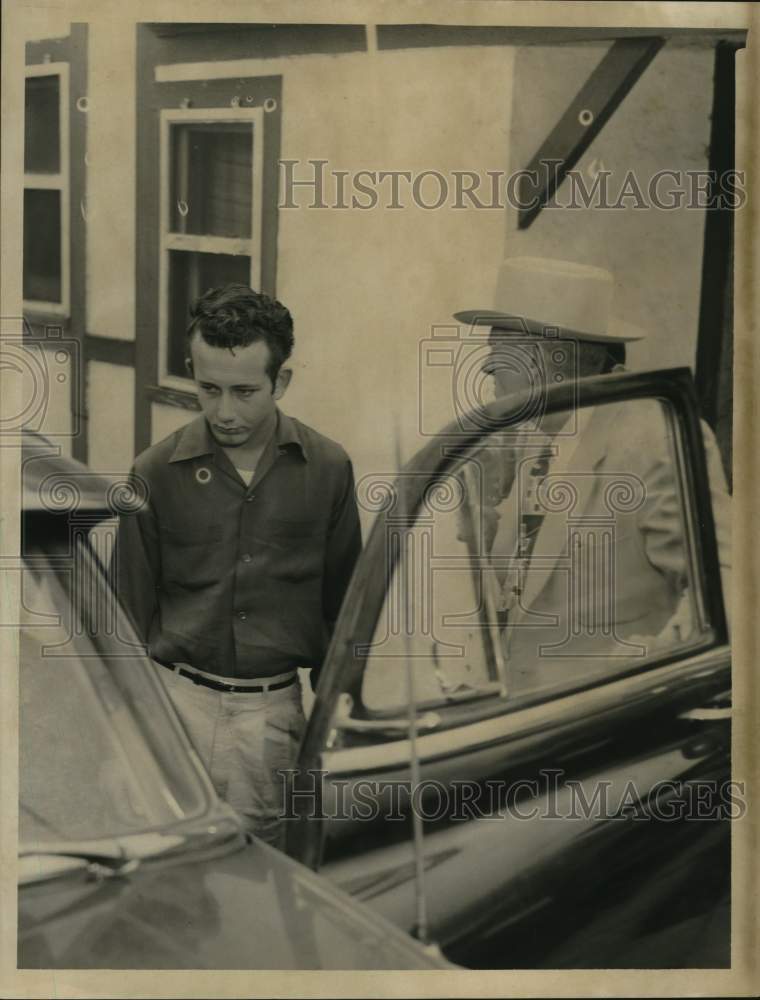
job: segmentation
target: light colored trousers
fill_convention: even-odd
[[[298,750],[305,726],[299,678],[287,688],[257,693],[221,692],[202,686],[163,667],[157,666],[157,670],[194,746],[209,774],[219,796],[242,815],[250,831],[274,846],[285,848],[285,826],[283,821],[285,780],[279,771],[295,767]]]

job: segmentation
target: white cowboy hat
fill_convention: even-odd
[[[561,337],[606,343],[621,343],[642,339],[645,331],[612,315],[614,281],[611,272],[605,269],[564,260],[533,257],[511,257],[505,259],[500,267],[496,293],[496,308],[489,310],[469,310],[454,314],[454,318],[463,323],[486,326],[542,336],[549,330]]]

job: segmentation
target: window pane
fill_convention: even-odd
[[[58,173],[60,169],[59,91],[60,85],[58,75],[27,78],[25,96],[25,173]]]
[[[74,617],[71,587],[81,586],[70,570],[59,577],[47,568],[41,572],[27,568],[23,573],[19,661],[20,840],[35,841],[104,837],[141,830],[182,818],[166,788],[156,760],[145,751],[134,714],[109,665]],[[132,661],[133,691],[138,691],[141,678]],[[86,586],[96,581],[85,579]]]
[[[250,284],[251,257],[184,251],[169,251],[169,336],[168,369],[170,374],[186,377],[184,338],[189,319],[189,306],[193,300],[211,288],[232,282]]]
[[[28,189],[24,193],[24,247],[23,270],[23,295],[25,300],[61,303],[61,200],[59,191]]]
[[[493,567],[501,610],[500,629],[511,694],[557,690],[618,675],[670,655],[678,647],[701,640],[701,599],[688,497],[684,487],[684,460],[675,426],[664,403],[647,399],[596,406],[547,416],[508,435],[493,434],[481,456],[484,484],[479,545]],[[719,520],[727,517],[723,485],[713,483]]]
[[[171,231],[181,233],[247,238],[251,237],[251,221],[253,176],[252,153],[253,125],[244,123],[196,124],[174,124],[171,129]]]
[[[665,404],[652,399],[604,404],[541,418],[518,428],[489,435],[445,482],[440,496],[462,497],[449,511],[436,512],[423,502],[411,533],[403,585],[399,566],[393,573],[366,664],[361,695],[368,709],[385,709],[405,703],[405,663],[412,663],[417,700],[460,698],[464,689],[493,679],[487,637],[496,634],[505,672],[508,697],[558,692],[626,673],[707,640],[709,632],[694,540],[696,523],[687,487],[685,459],[677,428]],[[728,594],[730,507],[713,434],[703,425],[724,590]]]
[[[486,607],[485,572],[475,567],[471,539],[463,527],[473,497],[466,495],[470,485],[462,472],[446,477],[427,491],[414,526],[410,531],[389,521],[386,551],[395,564],[384,606],[376,626],[363,678],[362,701],[370,711],[404,710],[407,703],[407,663],[412,667],[415,701],[437,703],[477,693],[497,680]]]

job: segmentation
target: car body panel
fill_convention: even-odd
[[[560,754],[556,762],[563,779],[540,795],[526,795],[512,815],[477,807],[475,818],[449,823],[427,822],[424,840],[425,888],[432,936],[453,959],[467,965],[474,964],[474,954],[487,955],[487,941],[501,928],[511,930],[491,943],[499,956],[488,955],[489,965],[516,967],[552,967],[567,947],[567,938],[609,906],[609,879],[613,872],[626,897],[614,896],[619,908],[607,920],[604,939],[596,942],[594,963],[581,953],[573,960],[581,967],[601,962],[608,967],[620,966],[623,945],[632,946],[636,937],[650,932],[645,919],[632,926],[631,913],[637,896],[652,895],[652,880],[667,858],[672,865],[668,878],[687,885],[701,854],[705,870],[715,874],[718,863],[726,876],[727,823],[714,817],[690,822],[678,819],[678,806],[671,798],[648,810],[646,799],[631,802],[625,797],[631,784],[646,791],[667,780],[687,790],[726,772],[728,752],[726,723],[715,722],[709,741],[701,727],[699,734],[676,733],[657,753],[636,757],[635,740],[621,730],[617,748],[600,744],[597,768],[603,756],[604,769],[585,773]],[[413,850],[408,841],[387,845],[378,830],[361,833],[367,850],[341,859],[338,843],[320,869],[339,885],[403,928],[415,926]],[[523,936],[513,933],[523,921],[535,923],[540,912],[542,921],[559,924],[552,934],[539,933],[529,957]],[[576,813],[581,803],[591,803],[601,780],[605,781],[606,819]],[[506,781],[529,781],[536,775],[524,765],[500,776]],[[723,940],[722,960],[728,963],[728,939]],[[434,800],[427,806],[432,816],[437,804]],[[571,792],[566,779],[577,782]]]
[[[22,496],[21,505],[24,516],[39,514],[47,516],[69,512],[75,509],[79,515],[99,515],[104,518],[112,515],[116,506],[114,490],[127,485],[124,477],[120,478],[93,472],[84,464],[60,453],[60,446],[54,444],[38,433],[26,432],[23,439],[22,462]]]
[[[397,929],[358,905],[330,884],[261,842],[243,843],[242,838],[222,856],[196,857],[192,852],[171,864],[147,863],[129,876],[89,880],[80,871],[19,889],[19,968],[197,969],[303,969],[446,968],[447,964]]]

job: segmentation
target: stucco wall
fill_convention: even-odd
[[[128,469],[134,456],[133,412],[135,387],[134,371],[131,367],[100,362],[90,362],[88,366],[88,378],[89,464],[97,471],[118,473]]]
[[[135,310],[135,183],[136,46],[134,31],[123,31],[115,45],[113,31],[107,20],[93,19],[89,27],[88,70],[89,82],[87,204],[87,311],[89,332],[97,335],[130,340],[134,338]]]
[[[324,212],[306,208],[281,212],[278,293],[295,315],[297,336],[296,375],[285,403],[293,412],[344,443],[355,459],[357,475],[396,468],[394,434],[399,428],[401,453],[409,457],[421,443],[418,431],[418,359],[421,345],[436,324],[452,324],[451,314],[472,296],[490,295],[490,272],[503,250],[503,214],[499,211],[456,210],[449,202],[436,211],[417,207],[402,196],[405,210],[383,208]],[[454,170],[504,169],[509,147],[509,110],[513,52],[508,49],[443,49],[426,51],[382,52],[330,79],[330,92],[319,95],[319,74],[304,63],[285,78],[283,157],[307,157],[323,149],[337,169],[436,170],[448,178]],[[434,402],[440,424],[451,419],[451,395],[439,394]],[[437,192],[435,181],[420,192],[432,204]]]
[[[703,209],[565,209],[545,208],[527,230],[517,231],[517,212],[508,213],[507,246],[509,253],[564,257],[609,268],[614,272],[619,313],[648,331],[647,339],[630,347],[630,367],[640,369],[694,364],[698,320],[701,264],[705,214]],[[610,191],[619,192],[626,171],[633,170],[644,189],[657,170],[707,170],[714,53],[709,47],[679,46],[670,41],[660,51],[575,167],[591,182],[590,168],[611,170]],[[532,46],[519,49],[516,56],[511,153],[513,170],[525,167],[607,49],[607,43],[564,46]],[[567,189],[559,188],[558,199],[567,202]]]
[[[395,427],[399,427],[401,453],[408,458],[422,442],[417,432],[419,348],[435,324],[451,323],[451,313],[472,297],[490,296],[491,271],[503,251],[504,213],[453,209],[454,190],[440,210],[416,208],[402,186],[403,211],[388,209],[389,188],[379,186],[380,204],[374,209],[319,210],[309,208],[311,192],[300,188],[294,193],[295,208],[280,210],[277,296],[293,311],[296,327],[295,376],[282,407],[342,443],[353,457],[358,478],[370,472],[392,471],[396,466]],[[449,179],[453,170],[503,170],[508,157],[510,95],[513,49],[467,49],[346,54],[257,61],[257,73],[284,73],[282,159],[299,160],[296,177],[312,177],[309,159],[327,159],[325,201],[335,202],[330,170],[408,170],[414,175],[434,169]],[[179,418],[166,407],[154,406],[153,440],[177,424]],[[451,419],[450,392],[437,398],[437,425]],[[436,196],[435,181],[421,190],[429,204]]]
[[[444,374],[423,369],[426,391],[420,390],[420,349],[433,327],[451,324],[455,309],[491,303],[498,266],[505,252],[560,256],[613,267],[621,311],[651,333],[647,341],[630,351],[631,368],[693,363],[699,302],[699,278],[704,212],[683,209],[667,213],[656,211],[545,210],[526,232],[517,232],[515,211],[444,207],[431,211],[412,205],[407,193],[403,212],[379,206],[370,211],[309,209],[309,192],[295,195],[301,207],[280,210],[277,293],[295,315],[296,329],[295,377],[282,407],[343,443],[354,458],[357,477],[396,468],[396,429],[403,458],[426,440],[419,432],[421,395],[428,426],[440,426],[451,418],[451,388]],[[503,170],[523,168],[607,48],[606,44],[566,46],[432,48],[255,60],[253,72],[284,74],[282,158],[300,160],[299,177],[309,174],[308,159],[328,159],[326,170],[436,170],[449,179],[453,170]],[[87,246],[88,329],[92,334],[127,339],[134,337],[135,165],[135,39],[129,32],[114,46],[105,21],[90,24],[89,67]],[[707,48],[673,48],[662,50],[577,166],[586,172],[594,161],[619,174],[632,167],[646,177],[659,168],[704,169],[707,165],[713,53]],[[99,464],[109,453],[114,421],[100,418],[111,377],[110,366],[90,366],[90,454]],[[188,411],[153,405],[153,441],[187,420]],[[131,426],[133,415],[121,391],[118,423]],[[127,465],[127,437],[118,455]]]

